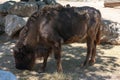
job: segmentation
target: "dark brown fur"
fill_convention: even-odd
[[[84,65],[92,64],[95,62],[96,46],[98,43],[100,39],[101,18],[101,15],[99,11],[91,7],[66,7],[66,8],[60,5],[56,5],[58,6],[49,6],[45,7],[39,11],[33,14],[29,19],[26,25],[23,29],[20,34],[19,39],[14,50],[14,55],[16,63],[16,68],[21,69],[31,69],[35,63],[36,55],[38,56],[36,57],[43,57],[44,59],[42,70],[45,70],[46,65],[48,56],[53,52],[57,63],[57,70],[58,72],[62,71],[61,58],[61,46],[62,44],[66,44],[76,42],[85,38],[87,38],[87,54],[86,59],[84,63]]]

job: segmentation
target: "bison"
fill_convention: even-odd
[[[81,40],[85,38],[86,38],[87,42],[87,52],[86,59],[84,63],[84,66],[87,66],[89,64],[93,64],[95,63],[96,47],[100,40],[101,19],[101,15],[100,11],[92,7],[85,6],[83,7],[64,7],[60,5],[55,5],[53,6],[47,6],[36,12],[28,19],[27,23],[24,27],[20,33],[19,38],[13,50],[13,54],[14,54],[16,68],[23,70],[26,69],[31,70],[33,67],[35,63],[36,58],[39,57],[43,57],[44,61],[43,60],[43,65],[41,70],[44,71],[46,66],[47,60],[50,54],[53,53],[56,60],[57,66],[57,71],[60,72],[62,71],[61,58],[61,45],[63,44],[67,44],[80,41]]]

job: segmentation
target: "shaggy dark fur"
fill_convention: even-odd
[[[37,57],[42,57],[44,58],[42,70],[44,71],[46,66],[48,56],[53,52],[57,63],[57,71],[60,72],[62,71],[61,58],[61,45],[75,42],[79,41],[85,38],[87,38],[87,54],[86,59],[84,63],[85,66],[89,64],[93,64],[95,63],[96,47],[100,39],[101,18],[101,15],[99,11],[94,8],[90,7],[68,7],[64,7],[60,5],[55,5],[57,6],[47,6],[43,8],[39,11],[33,14],[29,19],[26,25],[23,29],[20,34],[19,39],[14,49],[14,56],[15,60],[16,68],[21,69],[32,69],[32,68],[35,63],[36,56]]]

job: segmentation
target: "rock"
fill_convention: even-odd
[[[0,70],[0,80],[17,80],[16,76],[10,72],[6,71]]]
[[[35,3],[38,5],[38,9],[40,9],[46,5],[45,2],[39,1]]]
[[[38,10],[38,7],[36,3],[34,2],[19,2],[15,4],[8,10],[9,15],[10,14],[12,14],[24,17],[28,17],[32,15],[30,14],[32,14]]]
[[[10,1],[6,2],[0,5],[0,14],[7,14],[9,9],[17,2],[14,1]]]
[[[49,5],[51,4],[54,5],[57,3],[56,0],[44,0],[42,1]]]
[[[4,19],[7,14],[8,14],[8,10],[17,2],[14,1],[10,1],[6,2],[2,4],[0,4],[0,34],[4,33],[5,31],[5,19]]]
[[[119,45],[120,43],[120,23],[114,22],[107,20],[103,20],[104,25],[102,31],[101,43],[109,43],[113,45]]]
[[[28,18],[25,18],[19,17],[16,15],[7,15],[5,18],[5,32],[9,35],[7,36],[13,37],[16,33],[22,29],[22,28],[26,23]]]

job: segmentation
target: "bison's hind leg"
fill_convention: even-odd
[[[90,65],[93,65],[95,62],[96,50],[96,45],[100,43],[101,30],[100,29],[100,24],[97,25],[98,29],[97,31],[96,29],[95,39],[93,43],[92,53],[91,58],[89,62]]]
[[[87,54],[86,59],[84,63],[84,66],[87,66],[95,63],[95,59],[96,51],[96,43],[97,45],[96,38],[96,33],[94,29],[93,28],[91,32],[91,29],[87,34]]]
[[[94,41],[92,51],[91,57],[89,61],[89,64],[92,65],[95,63],[96,50],[96,41]]]
[[[89,65],[89,61],[92,54],[93,45],[94,41],[90,36],[87,36],[87,55],[83,66],[87,67]]]

